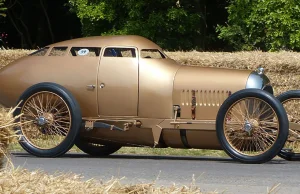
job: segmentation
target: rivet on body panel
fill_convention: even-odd
[[[105,87],[105,84],[103,83],[101,83],[99,87],[101,88],[101,89]]]

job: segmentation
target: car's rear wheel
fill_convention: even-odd
[[[288,121],[286,113],[281,103],[273,96],[267,92],[257,89],[245,89],[232,94],[222,105],[217,115],[216,125],[217,135],[220,143],[225,152],[234,159],[244,163],[261,163],[269,161],[279,153],[283,146],[288,136]]]
[[[22,147],[28,152],[39,157],[57,157],[62,155],[66,152],[73,146],[78,135],[82,120],[81,112],[79,105],[73,96],[68,90],[61,86],[53,83],[41,83],[33,86],[26,90],[21,96],[19,100],[21,106],[14,113],[14,115],[21,115],[18,120],[21,122],[21,126],[17,128],[18,132],[21,136],[19,142]]]
[[[277,97],[279,100],[283,105],[287,113],[289,122],[289,133],[288,138],[284,147],[280,152],[278,155],[279,156],[284,159],[289,160],[300,160],[300,90],[292,90],[284,93],[283,93]]]
[[[103,156],[107,156],[114,153],[120,149],[122,147],[120,146],[108,145],[104,145],[92,143],[86,141],[80,140],[81,141],[77,141],[75,145],[82,151],[92,156],[99,157]]]

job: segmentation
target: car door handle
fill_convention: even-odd
[[[88,90],[94,90],[95,89],[95,85],[88,85],[86,86]]]

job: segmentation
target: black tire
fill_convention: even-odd
[[[284,145],[288,135],[288,119],[285,111],[281,103],[274,96],[267,92],[262,90],[256,89],[245,89],[237,92],[228,97],[221,106],[217,115],[216,122],[216,128],[217,136],[222,147],[227,154],[234,159],[243,163],[263,163],[268,161],[275,157],[280,151]],[[245,154],[246,150],[243,152],[238,150],[234,147],[228,141],[225,134],[225,119],[230,119],[230,118],[225,117],[230,109],[237,103],[242,102],[246,99],[259,100],[270,108],[266,110],[272,109],[274,113],[278,120],[277,126],[279,126],[278,129],[276,127],[276,139],[273,138],[274,141],[267,149],[256,155]],[[261,124],[257,124],[257,129],[254,130],[253,135],[249,133],[250,138],[256,138],[256,142],[261,137],[263,133],[260,131],[262,128]],[[245,121],[241,121],[243,125],[236,125],[238,130],[235,131],[234,128],[230,128],[229,133],[232,129],[236,133],[246,133]],[[238,139],[237,141],[246,141],[249,142],[246,137],[242,137],[241,140],[239,139],[239,136],[234,136],[232,142],[236,141],[235,139]],[[250,143],[250,152],[253,146],[253,142],[251,140],[252,146]],[[261,117],[256,118],[261,122]],[[266,139],[267,143],[269,143],[270,139]],[[255,152],[259,149],[255,148],[253,152]],[[261,105],[257,106],[261,108]]]
[[[19,142],[22,147],[28,152],[33,155],[40,157],[58,157],[62,155],[68,151],[74,144],[77,137],[79,133],[82,120],[81,112],[80,107],[78,103],[71,93],[65,88],[57,84],[45,82],[34,85],[29,88],[23,93],[19,99],[19,108],[14,112],[14,116],[20,115],[28,100],[28,104],[33,97],[40,95],[51,95],[58,99],[64,103],[61,103],[68,112],[66,113],[60,112],[59,115],[66,114],[69,120],[68,123],[68,131],[59,127],[59,134],[63,140],[56,146],[50,147],[45,149],[36,145],[32,143],[34,138],[31,140],[25,136],[31,134],[25,130],[25,125],[16,128],[19,135],[21,135]],[[46,123],[46,120],[42,127],[34,122],[34,118],[37,118],[32,115],[32,125],[36,129],[34,134],[32,136],[39,134],[42,136],[46,136],[51,137],[55,135],[54,132],[50,131],[50,124]],[[58,114],[59,109],[54,106],[61,106],[58,104],[53,104],[50,112],[57,111],[54,115]],[[49,102],[48,106],[50,104],[54,101],[51,97],[51,100],[47,99]],[[22,122],[22,116],[16,120]],[[24,119],[28,119],[25,114],[24,115]],[[56,123],[55,117],[57,116],[52,116]],[[41,108],[45,104],[41,103]],[[44,110],[47,110],[47,107],[44,107]],[[65,115],[60,117],[65,117]],[[43,140],[39,141],[42,142]]]
[[[95,157],[100,157],[107,156],[114,153],[114,152],[118,151],[121,147],[122,146],[107,145],[103,145],[91,143],[82,140],[78,140],[75,144],[81,151]]]
[[[294,99],[299,99],[300,102],[300,90],[291,90],[286,92],[285,92],[276,97],[278,98],[277,99],[283,104],[288,101]],[[278,156],[286,160],[290,161],[295,160],[299,160],[299,157],[300,153],[296,153],[291,149],[287,149],[283,148],[279,153]],[[289,112],[287,111],[286,111],[287,113]],[[295,108],[297,108],[296,106]]]

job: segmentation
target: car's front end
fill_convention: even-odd
[[[233,93],[243,89],[253,88],[265,90],[273,94],[273,89],[267,76],[263,72],[262,67],[255,71],[243,70],[228,69],[204,67],[184,66],[177,71],[174,82],[173,103],[174,106],[179,106],[181,110],[180,118],[189,119],[211,120],[215,119],[218,111],[223,102]]]

